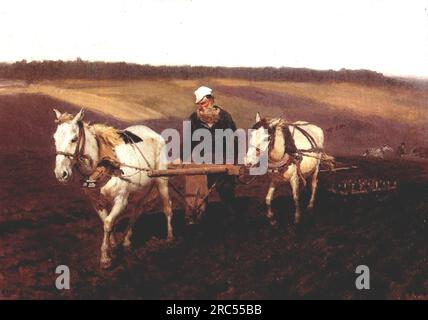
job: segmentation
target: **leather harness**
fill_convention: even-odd
[[[85,146],[86,142],[86,138],[83,121],[79,121],[78,124],[79,129],[78,138],[76,142],[76,147],[73,153],[62,151],[56,151],[56,155],[62,155],[71,159],[71,167],[76,167],[79,172],[82,176],[88,176],[82,172],[81,168],[85,160],[89,161],[90,168],[93,168],[93,160],[89,156],[84,154]],[[126,130],[118,131],[118,133],[124,142],[124,143],[135,144],[139,142],[144,141],[139,137],[131,132]],[[104,160],[112,160],[113,163],[117,165],[132,168],[141,171],[148,171],[149,168],[141,168],[125,164],[120,162],[116,159],[100,158],[99,164]],[[150,165],[146,158],[138,147],[136,146],[139,152],[143,158],[150,167]],[[130,180],[125,177],[119,176],[125,180]]]
[[[297,161],[294,159],[287,153],[286,146],[287,141],[284,141],[284,153],[281,160],[275,162],[268,158],[268,169],[273,173],[277,173],[281,174],[285,172],[292,163],[296,164],[298,174],[304,184],[307,184],[301,172],[300,167],[300,162],[302,161]],[[311,145],[311,149],[297,149],[298,153],[314,152],[319,153],[324,152],[322,148],[319,148],[314,138],[305,130],[298,124],[289,123],[283,122],[282,124],[281,122],[284,139],[289,135],[284,132],[286,130],[286,126],[291,126],[298,130],[307,138]],[[273,148],[275,140],[275,131],[277,126],[271,127],[266,127],[262,121],[255,124],[253,128],[262,126],[268,130],[269,137],[268,140],[269,141],[268,150],[269,154]],[[294,130],[290,137],[292,139],[294,139]],[[260,152],[260,148],[256,148],[256,151]]]

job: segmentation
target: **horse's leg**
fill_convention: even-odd
[[[108,216],[108,212],[104,205],[100,204],[101,198],[102,200],[102,194],[101,197],[98,201],[93,198],[91,199],[92,201],[91,202],[93,207],[98,214],[104,225],[104,222],[105,218]],[[110,245],[114,250],[117,246],[117,243],[114,232],[112,232],[109,239],[110,243]]]
[[[104,219],[104,235],[103,242],[101,248],[101,253],[100,264],[102,268],[108,268],[111,266],[112,262],[111,247],[110,240],[113,229],[113,227],[117,217],[123,212],[127,205],[128,199],[128,195],[120,195],[115,198],[114,203],[109,215]]]
[[[108,212],[107,209],[99,206],[96,205],[98,204],[93,204],[94,209],[96,210],[102,222],[104,223],[105,218],[108,216]],[[117,247],[117,242],[115,237],[114,232],[112,232],[109,239],[110,243],[110,245],[113,249]]]
[[[143,211],[142,208],[141,209],[144,199],[145,201],[144,196],[151,194],[151,190],[152,186],[149,186],[150,190],[148,192],[150,193],[146,194],[143,190],[140,194],[134,194],[134,198],[132,202],[128,205],[127,209],[129,213],[129,220],[128,225],[125,236],[123,240],[122,245],[125,249],[130,249],[132,245],[131,240],[131,238],[133,234],[133,230],[135,222],[136,222],[141,215]]]
[[[108,213],[107,209],[103,208],[97,208],[96,206],[96,210],[102,222],[104,223],[105,220],[108,215]],[[117,247],[117,243],[114,232],[111,232],[109,239],[110,245],[113,250]]]
[[[295,207],[295,214],[294,221],[295,225],[300,223],[301,215],[299,201],[299,176],[297,173],[297,169],[292,175],[290,181]]]
[[[113,258],[113,256],[118,245],[117,241],[116,236],[113,230],[112,230],[108,239],[109,239],[110,250],[109,248],[109,250]],[[103,209],[103,211],[100,215],[100,211],[99,214],[104,226],[105,219],[106,218],[108,214],[106,209]],[[102,218],[103,216],[104,218]]]
[[[105,218],[109,215],[108,214],[107,209],[103,208],[99,209],[101,208],[96,208],[96,210],[102,222],[104,223]]]
[[[308,209],[312,209],[314,206],[314,202],[315,200],[318,183],[319,164],[319,161],[316,166],[315,170],[312,176],[311,187],[311,195],[308,206],[307,207]]]
[[[168,180],[164,178],[157,178],[156,180],[157,186],[163,205],[163,211],[165,215],[167,222],[167,239],[168,241],[173,240],[172,215],[173,217],[172,204],[170,200],[168,186]]]
[[[267,216],[270,221],[271,225],[277,224],[276,223],[276,221],[275,221],[273,212],[271,206],[272,201],[274,192],[276,187],[274,182],[272,181],[270,181],[270,183],[267,195],[266,196],[265,201],[267,208]]]
[[[117,247],[117,242],[116,237],[114,231],[112,231],[110,235],[109,242],[110,240],[111,253],[114,254],[115,250]]]
[[[138,218],[137,211],[138,208],[132,208],[129,221],[127,230],[126,234],[122,243],[122,246],[126,249],[130,249],[132,244],[131,242],[131,238],[133,234],[133,227],[135,223]]]
[[[134,225],[135,223],[141,215],[143,211],[140,205],[141,205],[141,201],[139,201],[131,208],[130,215],[130,219],[128,224],[128,228],[122,244],[125,249],[130,249],[132,244],[131,242],[131,238],[133,234]]]

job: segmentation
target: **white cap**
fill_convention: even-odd
[[[209,88],[205,86],[201,86],[194,92],[195,96],[195,103],[199,103],[204,97],[208,95],[212,95],[212,89]]]

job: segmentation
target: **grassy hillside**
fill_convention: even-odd
[[[225,107],[233,116],[239,127],[247,128],[252,125],[255,113],[259,111],[266,116],[283,116],[291,120],[306,120],[316,123],[326,130],[327,147],[336,153],[358,153],[369,146],[387,143],[395,145],[403,141],[413,146],[424,144],[428,134],[424,127],[428,120],[428,93],[426,89],[407,86],[372,86],[353,83],[321,82],[258,81],[237,79],[215,78],[211,79],[181,80],[164,79],[160,80],[61,80],[36,82],[28,86],[12,86],[0,88],[0,95],[20,94],[43,95],[55,99],[57,108],[61,109],[61,104],[87,108],[106,118],[111,118],[126,123],[148,123],[161,122],[166,119],[173,119],[176,125],[190,114],[194,108],[193,91],[201,84],[213,87],[218,104]]]

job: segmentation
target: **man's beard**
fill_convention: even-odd
[[[211,125],[217,122],[219,118],[219,113],[220,109],[213,106],[207,106],[209,107],[198,109],[197,111],[197,115],[200,120],[205,123]]]

